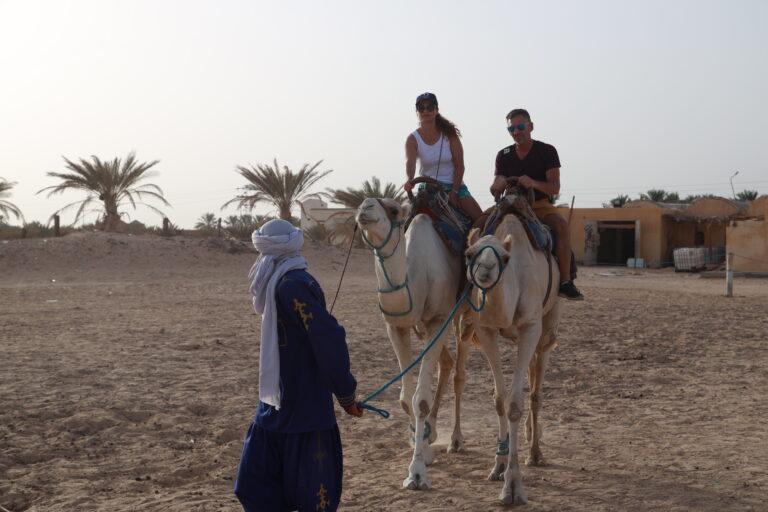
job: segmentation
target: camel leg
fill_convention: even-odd
[[[434,460],[435,452],[424,437],[426,421],[431,409],[433,396],[431,392],[432,382],[438,361],[445,342],[445,331],[434,344],[422,360],[412,405],[416,417],[414,439],[414,453],[409,469],[409,475],[403,482],[403,487],[412,490],[428,490],[431,486],[427,478],[426,466]],[[425,325],[427,332],[427,340],[431,341],[446,318],[433,319]]]
[[[505,415],[505,398],[506,394],[501,362],[501,358],[497,341],[497,329],[486,327],[477,327],[476,333],[483,351],[491,369],[494,381],[494,404],[498,419],[497,451],[495,457],[494,466],[488,476],[488,480],[501,480],[507,466],[508,454],[508,448],[504,449],[504,443],[511,444],[508,439],[514,439],[509,436],[509,423]]]
[[[450,453],[464,451],[464,439],[461,430],[460,416],[461,406],[461,399],[466,383],[466,363],[471,347],[471,341],[474,331],[474,325],[470,322],[465,322],[465,314],[459,319],[454,318],[454,335],[457,342],[457,346],[456,371],[454,377],[454,392],[455,396],[454,407],[454,429],[452,434],[450,443],[447,450]]]
[[[510,437],[507,467],[504,473],[504,485],[499,497],[504,504],[523,504],[527,502],[522,481],[522,473],[519,465],[517,440],[519,423],[522,416],[525,375],[533,357],[541,335],[542,327],[540,322],[531,322],[519,327],[518,350],[518,356],[511,389],[506,404],[507,417]]]
[[[439,358],[438,377],[438,383],[433,404],[428,417],[431,427],[431,431],[428,440],[430,444],[434,443],[438,434],[436,424],[438,411],[448,384],[451,372],[454,364],[454,360],[448,348],[444,345]]]
[[[410,338],[410,332],[408,328],[404,327],[396,327],[386,323],[387,332],[394,349],[399,365],[401,371],[407,367],[413,360]],[[403,409],[409,417],[411,425],[415,424],[415,417],[411,408],[411,403],[415,390],[413,373],[412,371],[405,374],[402,378],[402,383],[399,401]]]
[[[542,434],[542,430],[539,418],[541,406],[541,395],[542,385],[550,354],[550,350],[537,350],[530,365],[529,374],[529,380],[531,391],[529,412],[526,423],[526,435],[527,439],[530,443],[530,452],[525,465],[534,466],[544,466],[546,463],[540,448],[540,442]]]

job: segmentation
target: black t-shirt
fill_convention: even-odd
[[[495,164],[495,175],[509,177],[526,175],[537,181],[547,181],[546,172],[551,169],[561,167],[557,151],[554,146],[534,139],[531,149],[524,159],[520,159],[517,155],[514,144],[505,148],[498,152]],[[535,189],[535,199],[550,199],[547,195]]]

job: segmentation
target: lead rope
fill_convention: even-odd
[[[329,312],[332,314],[333,309],[337,300],[342,283],[350,256],[355,237],[358,227],[356,222],[351,239],[348,251],[342,272],[336,292],[334,299]]]
[[[500,280],[505,268],[499,255],[495,248],[489,245],[481,248],[474,256],[471,262],[470,271],[470,280],[465,287],[459,299],[445,321],[431,341],[424,349],[419,356],[397,375],[391,379],[377,390],[359,403],[358,407],[371,410],[378,413],[386,419],[390,415],[388,411],[367,404],[367,402],[373,399],[401,378],[417,364],[419,363],[440,337],[458,310],[461,304],[466,301],[474,311],[479,312],[484,308],[486,300],[486,295]],[[491,249],[494,253],[498,261],[499,269],[496,279],[487,287],[483,287],[476,282],[474,271],[474,263],[481,253],[487,249]],[[479,306],[474,305],[468,295],[473,285],[478,287],[482,292],[481,302]]]

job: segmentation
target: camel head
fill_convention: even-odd
[[[482,287],[489,287],[499,280],[500,266],[505,267],[509,261],[512,244],[512,237],[508,234],[503,242],[493,235],[479,236],[479,231],[476,227],[470,232],[468,240],[468,247],[465,252],[467,264],[467,277],[471,282],[474,278],[474,282]]]
[[[377,245],[386,243],[392,232],[394,224],[403,222],[407,215],[409,209],[391,198],[368,198],[363,201],[358,209],[355,219],[359,227],[364,233],[366,237],[372,244]]]

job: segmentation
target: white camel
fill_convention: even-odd
[[[389,198],[369,198],[362,203],[357,212],[356,221],[376,256],[375,268],[378,282],[378,299],[389,336],[402,371],[414,360],[410,340],[410,331],[413,327],[423,341],[430,341],[446,320],[457,300],[456,295],[461,272],[460,257],[448,250],[433,227],[431,218],[423,214],[416,215],[405,233],[403,224],[408,208]],[[423,359],[415,388],[413,370],[403,376],[399,402],[414,426],[414,450],[408,476],[402,486],[409,489],[430,489],[425,467],[435,459],[434,450],[425,439],[425,428],[430,442],[437,437],[436,415],[454,360],[445,346],[444,332]],[[457,344],[457,366],[454,381],[456,399],[454,409],[454,429],[448,451],[459,451],[463,449],[463,439],[459,422],[460,399],[466,379],[464,370],[473,332],[473,312],[466,306],[454,317],[453,326]],[[440,367],[437,390],[433,401],[431,388],[436,365],[439,359]]]
[[[542,383],[550,351],[556,345],[560,311],[557,286],[560,282],[558,268],[553,258],[548,259],[544,252],[533,248],[519,219],[513,215],[506,215],[493,234],[480,238],[477,229],[470,232],[466,254],[470,264],[468,273],[480,288],[490,288],[485,298],[485,306],[477,315],[475,330],[492,368],[495,388],[495,402],[499,423],[499,445],[494,466],[488,478],[494,480],[505,479],[500,500],[507,504],[524,504],[526,500],[518,459],[517,440],[518,426],[523,410],[524,375],[528,369],[531,393],[529,414],[526,423],[526,438],[531,442],[530,453],[526,463],[530,465],[544,465],[544,460],[540,448],[541,427],[539,423]],[[498,333],[517,342],[518,356],[510,391],[506,394],[498,346],[496,342]],[[475,300],[482,300],[482,289],[477,289]]]

